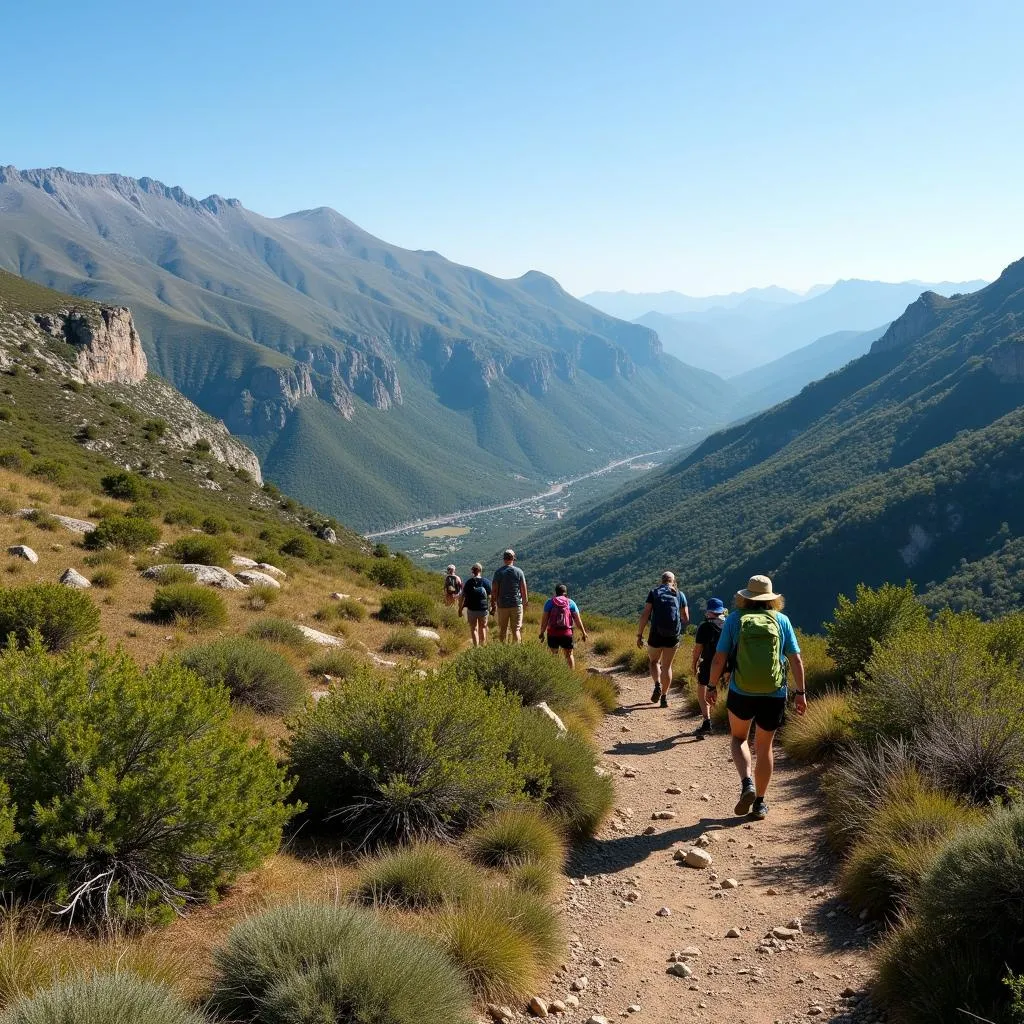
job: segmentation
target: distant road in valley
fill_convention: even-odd
[[[542,493],[503,504],[472,510],[457,512],[438,517],[414,521],[384,530],[365,534],[366,538],[371,540],[403,533],[412,530],[425,530],[453,524],[482,515],[517,508],[558,495],[571,485],[606,473],[639,460],[675,450],[675,448],[668,448],[635,455],[614,461],[598,469],[576,477],[555,483],[550,489]]]

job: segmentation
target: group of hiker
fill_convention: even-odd
[[[770,577],[754,574],[745,588],[737,591],[731,614],[718,596],[708,599],[695,635],[691,670],[696,679],[701,722],[693,735],[702,740],[713,734],[712,711],[724,687],[733,761],[741,780],[741,791],[734,813],[764,820],[768,813],[766,796],[774,768],[774,736],[785,722],[788,698],[793,695],[799,716],[807,711],[804,669],[795,630],[783,611],[784,597],[774,591]],[[529,596],[525,574],[516,564],[515,551],[508,549],[491,580],[484,578],[482,564],[474,564],[465,582],[449,564],[445,579],[445,601],[466,615],[474,647],[486,643],[488,615],[496,615],[501,642],[521,643],[524,612]],[[691,616],[687,600],[670,570],[647,595],[637,628],[636,646],[647,649],[650,675],[654,685],[651,702],[667,709],[673,680],[673,660]],[[575,635],[588,639],[577,604],[569,598],[567,585],[560,583],[544,605],[539,637],[556,657],[561,650],[570,667],[574,667]],[[751,750],[752,725],[756,766]]]

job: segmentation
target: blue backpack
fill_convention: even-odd
[[[664,584],[653,590],[654,601],[652,607],[652,624],[655,631],[659,636],[668,637],[679,636],[682,631],[678,592]]]

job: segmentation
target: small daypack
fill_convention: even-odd
[[[454,595],[459,593],[459,581],[457,575],[450,574],[445,577],[445,589],[446,593]]]
[[[486,608],[488,596],[482,577],[471,577],[465,582],[463,592],[466,606],[474,610]]]
[[[682,631],[678,593],[666,585],[661,585],[653,591],[654,601],[652,607],[652,624],[655,632],[662,637],[668,637],[679,636]]]
[[[736,651],[736,681],[744,693],[773,695],[785,685],[785,676],[782,664],[782,631],[775,612],[769,609],[763,610],[743,610],[740,619],[739,638]]]
[[[552,598],[552,609],[550,613],[547,628],[549,633],[553,635],[566,636],[572,634],[572,618],[569,597],[560,595]]]
[[[723,628],[723,621],[719,618],[708,619],[702,624],[706,632],[710,632],[710,639],[703,641],[701,645],[702,649],[700,662],[703,669],[709,672],[711,664],[716,652]]]

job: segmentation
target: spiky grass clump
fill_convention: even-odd
[[[450,846],[434,843],[422,843],[393,851],[364,861],[353,896],[363,902],[414,910],[436,908],[448,903],[464,902],[479,890],[483,881],[481,875]]]
[[[481,866],[505,870],[527,863],[541,864],[558,871],[564,863],[565,855],[564,844],[556,828],[536,810],[523,807],[497,812],[477,825],[465,838],[465,849],[470,859]]]
[[[469,993],[455,966],[437,945],[424,938],[390,927],[370,912],[351,907],[289,905],[268,911],[238,925],[215,955],[216,974],[210,1001],[215,1013],[230,1020],[257,1021],[261,1024],[321,1024],[328,1021],[372,1021],[376,1024],[419,1024],[428,1010],[432,1017],[454,1024],[467,1024],[471,1019]]]
[[[308,664],[307,671],[311,676],[321,677],[326,675],[336,679],[344,680],[359,672],[366,664],[352,651],[335,649],[315,656]]]
[[[854,702],[848,695],[839,693],[826,693],[811,700],[803,716],[791,715],[785,727],[782,736],[783,746],[787,754],[795,760],[805,763],[813,763],[830,759],[854,742],[856,715]]]
[[[209,629],[224,625],[227,621],[227,609],[220,595],[197,584],[191,583],[178,583],[158,587],[152,601],[151,607],[153,619],[158,622],[179,624],[191,629]]]
[[[433,641],[426,637],[420,636],[414,628],[402,628],[393,631],[387,636],[381,646],[381,650],[386,653],[404,654],[419,659],[428,659],[434,652],[436,647]]]
[[[649,673],[649,657],[646,649],[633,647],[621,653],[616,660],[616,664],[623,666],[628,674],[635,675],[641,675]]]
[[[606,676],[600,675],[588,674],[584,680],[583,687],[586,694],[593,699],[605,714],[609,714],[615,711],[618,706],[618,693],[613,681]]]
[[[310,650],[313,645],[309,639],[296,624],[284,619],[273,617],[266,617],[258,620],[249,627],[245,634],[247,638],[278,644],[289,647],[297,651],[304,652]]]
[[[556,709],[571,708],[579,702],[583,689],[579,678],[560,658],[556,659],[538,645],[508,645],[495,643],[461,652],[452,662],[455,673],[461,679],[473,681],[488,691],[499,688],[519,696],[524,706],[531,706],[543,701]]]
[[[891,799],[871,816],[863,837],[854,846],[840,876],[840,886],[844,899],[852,906],[877,918],[890,917],[906,909],[919,887],[922,879],[947,841],[955,835],[980,823],[982,819],[981,813],[943,794],[922,787]]]
[[[529,893],[542,898],[550,897],[555,891],[558,885],[559,875],[556,869],[549,865],[535,862],[526,862],[515,865],[507,871],[508,884],[515,891]]]
[[[14,1004],[2,1017],[3,1024],[144,1024],[209,1024],[209,1017],[190,1009],[168,988],[141,980],[129,972],[66,980]]]

